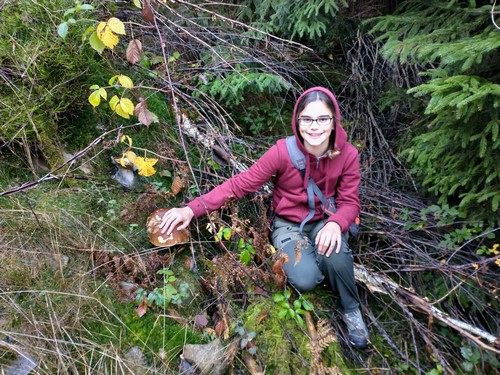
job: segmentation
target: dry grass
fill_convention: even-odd
[[[92,275],[92,253],[107,245],[101,235],[90,226],[92,219],[89,215],[76,215],[45,202],[45,208],[51,207],[50,211],[23,209],[0,209],[0,263],[3,267],[0,276],[0,371],[6,371],[16,357],[29,356],[38,362],[33,374],[105,374],[172,373],[168,361],[135,334],[113,309],[113,293],[105,293],[106,286]],[[130,336],[135,337],[143,352],[153,359],[154,368],[147,365],[145,360],[129,360],[125,351],[131,347],[126,340]],[[20,205],[19,201],[12,200],[13,205]]]

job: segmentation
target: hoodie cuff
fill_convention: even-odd
[[[195,219],[196,218],[198,218],[206,214],[207,211],[200,197],[198,197],[193,200],[186,205],[188,207],[193,211]]]

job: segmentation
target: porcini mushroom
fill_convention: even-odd
[[[173,230],[171,234],[161,233],[159,226],[161,223],[163,217],[171,208],[162,208],[154,211],[148,218],[146,223],[148,236],[152,244],[159,247],[170,247],[177,244],[180,244],[189,242],[189,233],[187,229],[178,230],[177,228]]]

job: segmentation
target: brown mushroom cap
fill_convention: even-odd
[[[152,244],[159,247],[170,247],[174,245],[189,242],[189,234],[188,230],[184,229],[180,230],[174,229],[170,236],[167,236],[166,233],[161,233],[159,226],[161,222],[163,217],[171,208],[163,208],[154,211],[148,218],[146,223],[148,236]]]

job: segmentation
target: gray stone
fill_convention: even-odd
[[[184,347],[182,358],[198,369],[202,375],[222,375],[227,372],[229,365],[228,361],[226,357],[226,352],[219,339],[217,339],[208,344],[198,345],[187,344]]]

